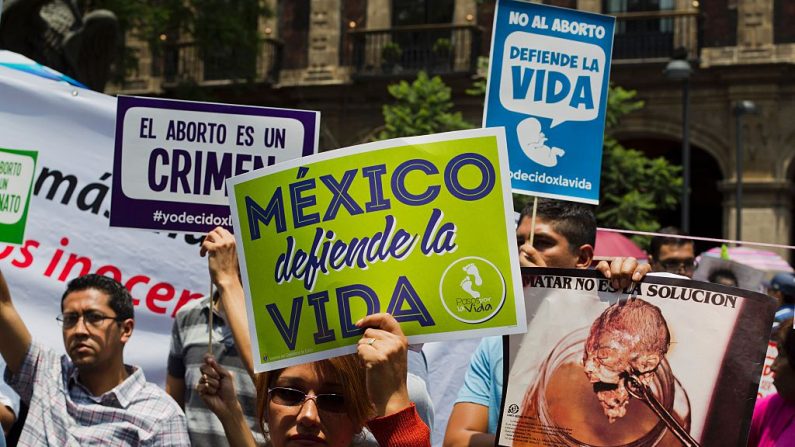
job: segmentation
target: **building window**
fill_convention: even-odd
[[[673,17],[661,17],[656,13],[675,10],[675,0],[603,0],[603,10],[608,14],[614,14],[618,16],[616,27],[614,45],[614,59],[630,59],[667,58],[674,56],[674,37],[675,29]]]
[[[675,9],[675,0],[604,0],[603,11],[608,14],[612,14],[630,12],[646,12],[671,11]],[[635,20],[626,20],[617,22],[616,27],[616,33],[629,34],[654,32],[673,33],[673,20],[669,18],[667,19]]]
[[[604,0],[604,11],[607,13],[630,12],[658,11],[663,10],[673,10],[675,6],[674,4],[674,0]]]
[[[279,17],[279,36],[285,43],[285,50],[283,54],[283,69],[302,69],[307,67],[308,63],[310,0],[290,0],[292,1],[279,2],[278,19]]]
[[[774,0],[773,24],[774,34],[774,43],[780,44],[783,43],[795,43],[795,3],[790,0]]]
[[[453,19],[453,15],[455,4],[455,0],[392,0],[392,26],[406,26],[428,24],[438,24],[451,23]]]

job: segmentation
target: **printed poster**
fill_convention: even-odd
[[[31,188],[36,168],[37,152],[31,151],[4,149],[0,147],[0,242],[15,244],[23,244],[30,199]]]
[[[594,204],[598,204],[603,140],[615,17],[513,0],[498,0],[495,13],[483,127],[505,126],[511,174],[511,186],[516,193]]]
[[[227,178],[287,160],[317,153],[320,112],[299,110],[119,96],[117,108],[115,156],[113,162],[113,181],[110,226],[156,230],[204,233],[218,226],[232,229],[225,183]]]
[[[701,255],[698,261],[698,265],[693,275],[693,280],[714,282],[725,285],[737,287],[753,291],[762,291],[762,282],[764,278],[765,272],[745,264],[734,261],[706,255]]]
[[[257,371],[269,370],[355,352],[362,331],[353,324],[370,313],[388,312],[395,316],[411,343],[523,332],[525,327],[521,290],[503,128],[480,129],[377,142],[293,160],[228,180],[231,205]]]
[[[760,293],[708,283],[650,275],[632,290],[614,291],[599,272],[552,269],[528,269],[526,296],[528,333],[509,337],[506,349],[508,372],[498,440],[501,446],[576,446],[651,445],[663,447],[698,446],[745,446],[747,434],[776,305],[773,299]]]

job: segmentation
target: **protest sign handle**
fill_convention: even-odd
[[[534,235],[536,219],[537,205],[537,196],[533,196],[533,205],[531,219],[531,228],[529,236],[529,243],[532,248],[534,241]]]
[[[209,328],[208,332],[209,334],[208,349],[208,354],[213,355],[212,343],[213,327],[214,305],[214,298],[213,283],[211,278],[210,285],[210,308],[208,324]]]

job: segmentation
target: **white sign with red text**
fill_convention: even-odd
[[[39,155],[33,182],[31,203],[24,241],[20,246],[0,245],[0,268],[8,281],[14,302],[33,337],[60,352],[64,352],[61,331],[55,319],[60,310],[61,295],[70,279],[89,272],[109,275],[126,285],[134,297],[136,324],[134,333],[125,351],[125,362],[143,367],[148,380],[163,383],[173,316],[183,304],[210,292],[206,261],[199,257],[198,235],[179,235],[108,227],[113,160],[116,98],[0,66],[0,147],[17,148],[35,148]]]

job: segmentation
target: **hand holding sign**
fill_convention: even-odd
[[[205,353],[204,364],[200,366],[201,378],[196,386],[196,390],[204,402],[211,411],[220,417],[228,413],[233,412],[231,410],[240,405],[237,399],[237,393],[234,386],[234,378],[232,373],[220,365],[213,356]]]
[[[217,227],[207,234],[201,246],[200,255],[203,256],[208,255],[208,264],[210,276],[213,283],[220,288],[222,288],[232,282],[238,282],[239,269],[234,236],[228,231],[221,227]]]
[[[378,417],[395,413],[410,405],[406,381],[408,368],[407,363],[408,342],[399,325],[392,315],[385,313],[380,313],[367,316],[356,323],[357,327],[366,329],[362,338],[358,343],[357,351],[367,370],[366,374],[367,388],[370,399],[374,406]]]

